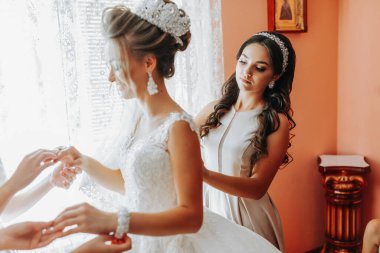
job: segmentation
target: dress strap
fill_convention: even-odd
[[[188,123],[191,130],[195,132],[196,133],[198,133],[198,130],[192,118],[192,116],[187,113],[183,111],[184,112],[175,112],[170,114],[163,125],[162,124],[161,135],[161,140],[164,140],[164,142],[166,145],[169,137],[169,130],[170,128],[175,122],[180,121],[184,121]]]
[[[184,112],[177,112],[171,113],[165,123],[166,128],[168,129],[172,126],[171,125],[178,121],[186,121],[189,125],[192,131],[197,132],[197,128],[193,120],[192,116],[187,113],[183,111]]]

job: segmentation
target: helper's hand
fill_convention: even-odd
[[[46,229],[52,225],[52,222],[24,222],[15,224],[0,230],[0,238],[1,249],[16,249],[23,250],[34,249],[46,246],[47,245],[60,236],[60,232],[54,233],[55,232],[48,233],[50,234],[45,233]]]
[[[57,157],[56,152],[49,150],[40,149],[29,154],[25,156],[18,166],[16,170],[9,180],[8,183],[13,185],[16,191],[20,190],[24,188],[32,182],[43,170],[52,165],[56,161]]]

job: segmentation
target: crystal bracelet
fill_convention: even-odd
[[[123,238],[124,235],[128,233],[129,229],[130,219],[130,214],[127,208],[125,207],[121,207],[118,212],[118,225],[116,230],[115,237],[119,239]]]

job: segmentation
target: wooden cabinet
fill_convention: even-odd
[[[326,240],[322,252],[360,252],[362,239],[361,208],[362,197],[366,180],[366,174],[371,170],[363,156],[355,155],[321,155],[318,160],[319,164],[319,170],[322,176],[322,183],[326,192],[326,219],[325,236]]]

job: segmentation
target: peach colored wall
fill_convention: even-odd
[[[324,192],[320,182],[320,177],[317,164],[317,155],[325,153],[335,153],[337,146],[337,58],[338,24],[338,1],[324,0],[308,1],[308,33],[287,33],[297,53],[297,64],[292,96],[292,100],[297,126],[294,132],[296,136],[293,140],[293,145],[290,151],[294,158],[294,162],[278,173],[270,189],[271,195],[278,208],[282,218],[285,236],[286,250],[291,253],[303,252],[319,246],[324,238],[324,221],[325,213]],[[267,0],[223,0],[222,5],[222,10],[225,68],[225,76],[228,77],[234,69],[236,52],[243,41],[256,32],[267,29]]]
[[[379,69],[380,49],[380,21],[379,17],[380,5],[380,0],[374,0],[358,1],[356,0],[339,0],[339,36],[338,71],[338,151],[343,154],[361,154],[365,156],[371,167],[372,171],[369,176],[369,183],[363,205],[363,211],[364,215],[363,222],[364,226],[368,220],[374,217],[380,218],[380,166],[380,73]]]

